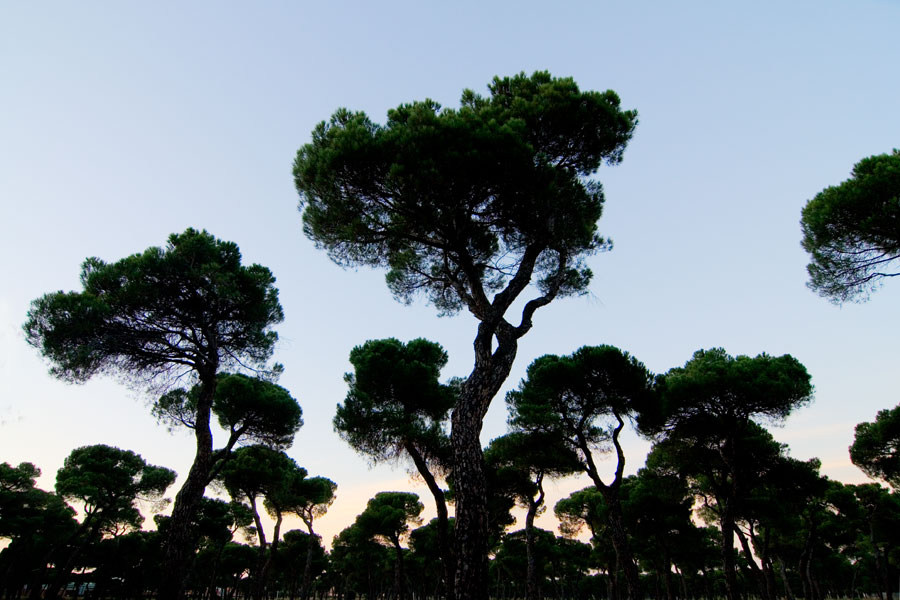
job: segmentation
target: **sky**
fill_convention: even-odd
[[[345,398],[349,350],[369,339],[424,337],[441,343],[451,356],[444,377],[469,374],[476,321],[466,314],[444,319],[422,300],[406,307],[392,299],[378,270],[338,268],[302,234],[291,163],[315,125],[341,107],[365,111],[378,123],[400,103],[428,98],[454,108],[464,88],[484,94],[492,77],[541,70],[573,78],[585,90],[616,90],[624,108],[638,110],[640,122],[620,166],[600,168],[607,203],[598,229],[615,242],[613,250],[590,259],[595,276],[588,295],[555,302],[537,313],[533,330],[522,340],[514,370],[485,420],[483,442],[506,432],[504,393],[517,385],[530,361],[546,353],[567,354],[584,345],[613,344],[631,353],[658,374],[685,363],[697,349],[723,347],[731,354],[792,354],[808,368],[816,391],[815,400],[772,431],[796,459],[821,458],[825,475],[848,483],[866,480],[847,457],[854,426],[897,404],[899,282],[889,282],[865,303],[836,306],[805,288],[807,257],[800,246],[800,210],[818,191],[847,179],[855,161],[900,146],[900,48],[896,43],[900,3],[894,0],[762,2],[531,2],[199,2],[116,3],[85,2],[0,3],[0,257],[0,462],[33,462],[44,471],[38,485],[52,490],[55,474],[72,448],[99,442],[126,448],[180,473],[172,498],[190,467],[194,444],[187,432],[169,432],[150,415],[150,396],[107,377],[74,386],[53,380],[38,352],[25,343],[21,328],[31,301],[50,291],[79,289],[80,264],[89,255],[112,261],[166,242],[168,236],[192,226],[239,245],[246,263],[264,264],[274,272],[286,316],[274,358],[286,366],[280,382],[301,402],[305,423],[288,454],[310,472],[338,482],[338,500],[316,528],[328,544],[378,490],[414,490],[428,507],[431,497],[403,464],[373,466],[342,442],[331,426],[335,406]],[[650,444],[629,432],[626,449],[629,474],[641,467]],[[572,478],[551,485],[549,504],[589,483]]]

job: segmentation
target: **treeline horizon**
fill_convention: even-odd
[[[900,500],[881,484],[842,484],[819,473],[819,459],[797,460],[751,417],[720,416],[717,428],[679,430],[663,421],[664,392],[697,382],[677,379],[709,375],[708,369],[740,368],[740,379],[729,379],[730,386],[747,383],[749,367],[771,366],[774,357],[730,357],[721,350],[699,351],[687,364],[659,377],[651,374],[634,358],[611,346],[583,347],[568,357],[544,356],[531,363],[527,378],[507,396],[510,430],[484,448],[490,491],[490,596],[497,598],[622,598],[629,584],[620,553],[624,541],[632,555],[642,596],[662,600],[722,598],[726,592],[724,538],[732,536],[730,559],[740,596],[775,599],[888,596],[898,572],[893,548],[900,534]],[[277,444],[252,444],[236,447],[214,486],[229,500],[204,496],[193,524],[192,558],[185,590],[191,598],[234,597],[449,598],[446,550],[439,517],[422,524],[423,503],[415,493],[386,491],[375,495],[353,522],[335,536],[329,552],[311,526],[332,503],[339,485],[323,477],[312,477],[283,452],[302,421],[300,405],[275,383],[256,379],[253,394],[268,390],[292,407],[293,430]],[[79,592],[88,597],[138,598],[153,595],[163,572],[163,542],[169,520],[163,495],[176,478],[172,469],[148,464],[135,452],[99,444],[74,449],[57,473],[55,493],[35,486],[41,470],[30,463],[0,465],[0,535],[12,541],[0,553],[0,586],[4,599]],[[459,380],[437,381],[448,356],[439,345],[422,339],[407,342],[372,339],[350,353],[355,371],[346,377],[350,390],[334,416],[335,430],[363,456],[418,466],[404,448],[415,448],[429,459],[425,478],[444,482],[445,503],[453,505],[453,478],[441,461],[447,450],[446,428]],[[625,418],[653,445],[641,469],[606,484],[615,494],[593,484],[558,501],[552,508],[544,506],[545,482],[597,470],[583,462],[605,449],[625,466],[618,441]],[[233,412],[239,404],[234,386],[251,383],[245,376],[223,375],[219,393]],[[596,387],[579,402],[575,382],[593,377],[603,379],[607,389],[598,404]],[[550,508],[559,522],[559,533],[535,527],[533,518]],[[740,465],[728,465],[719,451],[726,437],[740,448]],[[611,394],[616,376],[634,384],[629,400]],[[282,519],[292,513],[308,527],[281,532]],[[584,427],[567,441],[564,423],[576,414]],[[525,509],[525,528],[513,530],[515,508]],[[617,554],[614,522],[627,532]],[[148,529],[141,507],[152,509],[154,529]],[[175,413],[171,393],[162,396],[170,418]],[[221,398],[215,406],[223,428],[225,411]],[[576,447],[593,434],[586,455]],[[708,405],[691,418],[710,419]],[[722,428],[727,417],[735,421],[731,433]],[[262,513],[272,518],[269,527],[263,527]],[[446,519],[452,538],[455,518]],[[864,422],[858,432],[878,425]],[[746,409],[746,397],[733,408]],[[587,544],[577,537],[590,533]]]

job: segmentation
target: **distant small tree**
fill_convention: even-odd
[[[596,233],[604,199],[600,184],[588,179],[603,163],[619,163],[637,122],[637,112],[622,110],[615,92],[582,92],[571,78],[554,78],[547,72],[493,79],[488,98],[466,89],[459,110],[443,109],[431,99],[402,105],[390,111],[385,125],[374,124],[364,113],[341,109],[314,129],[311,142],[299,149],[294,165],[295,183],[300,194],[304,233],[341,265],[363,265],[387,268],[387,285],[396,297],[405,302],[422,292],[443,315],[466,309],[479,321],[474,344],[474,367],[462,388],[452,419],[453,471],[457,479],[456,504],[457,595],[464,600],[487,599],[487,497],[480,436],[484,414],[511,371],[520,339],[531,329],[536,311],[559,297],[584,293],[592,276],[584,257],[611,246]],[[518,299],[533,285],[533,295],[521,305],[521,313],[512,323],[507,316]]]
[[[392,583],[395,579],[395,567],[390,557],[395,554],[391,549],[376,541],[369,532],[363,530],[357,520],[334,537],[327,576],[336,597],[352,598],[358,595],[365,595],[368,600],[388,595]]]
[[[526,600],[537,600],[540,596],[540,586],[535,545],[535,518],[544,507],[545,492],[544,479],[563,477],[581,471],[581,464],[576,453],[557,436],[543,432],[514,431],[491,441],[485,452],[485,460],[488,465],[498,470],[498,479],[504,482],[517,501],[526,508],[525,533],[527,566],[526,573]]]
[[[281,500],[282,510],[286,513],[291,513],[300,517],[307,529],[308,535],[311,540],[318,540],[319,536],[314,532],[314,521],[325,514],[335,499],[336,483],[324,477],[294,477],[289,483],[287,492]],[[313,565],[319,542],[308,542],[302,581],[301,598],[306,600],[309,594],[312,577]]]
[[[434,500],[437,513],[443,568],[449,598],[453,599],[454,562],[449,531],[446,494],[438,482],[450,465],[450,440],[445,430],[450,411],[455,406],[458,389],[439,382],[440,371],[447,363],[448,355],[439,344],[423,339],[415,339],[405,344],[392,338],[380,340],[370,340],[352,350],[349,357],[355,371],[344,376],[350,388],[343,404],[338,404],[334,421],[334,428],[349,445],[375,462],[408,458],[425,483]]]
[[[253,598],[264,598],[270,568],[273,557],[277,551],[280,540],[280,532],[286,507],[291,501],[290,489],[295,486],[295,481],[305,478],[307,472],[283,452],[260,445],[241,447],[234,452],[232,457],[220,472],[219,480],[234,500],[248,502],[254,519],[259,545]],[[274,531],[270,542],[267,538],[260,516],[259,502],[262,498],[266,509],[275,519]]]
[[[802,364],[790,355],[775,357],[764,354],[755,357],[743,356],[732,357],[720,348],[698,352],[682,367],[672,369],[664,375],[658,385],[661,391],[661,408],[659,412],[646,411],[643,416],[642,427],[647,431],[655,431],[658,441],[665,441],[679,458],[677,462],[689,469],[716,473],[719,484],[717,513],[722,534],[721,549],[728,600],[736,600],[738,593],[734,554],[735,525],[739,500],[748,493],[751,487],[739,465],[745,449],[742,445],[758,438],[753,419],[764,419],[770,422],[781,422],[792,410],[811,402],[813,390],[808,372]]]
[[[131,451],[100,444],[74,449],[65,460],[64,466],[57,471],[56,482],[56,492],[62,498],[81,503],[84,514],[84,518],[72,541],[73,547],[65,563],[58,568],[53,582],[47,591],[47,597],[56,597],[74,565],[75,558],[89,545],[98,542],[103,534],[117,534],[141,528],[143,518],[137,507],[138,500],[155,501],[160,499],[168,487],[175,481],[176,473],[170,469],[148,464],[141,456]]]
[[[282,585],[287,584],[289,599],[294,600],[299,590],[303,599],[304,588],[308,590],[313,579],[321,573],[326,563],[326,554],[319,536],[310,534],[296,529],[285,532],[279,552],[275,559],[279,570],[282,576]]]
[[[402,540],[409,532],[409,523],[421,523],[420,515],[424,507],[416,494],[405,492],[380,492],[368,502],[366,508],[355,520],[361,532],[393,548],[395,552],[395,561],[394,596],[400,600],[406,598],[406,588],[404,572]]]
[[[900,256],[900,153],[895,149],[892,153],[868,157],[854,165],[851,178],[836,186],[826,188],[807,203],[802,212],[801,224],[803,233],[802,247],[810,254],[811,261],[807,267],[810,278],[808,287],[836,303],[852,300],[865,300],[883,279],[900,275],[895,262]]]
[[[510,412],[509,423],[515,429],[539,431],[555,438],[578,457],[583,471],[589,476],[607,504],[611,540],[616,552],[619,567],[624,571],[629,595],[634,600],[641,597],[639,574],[630,546],[618,494],[622,483],[626,461],[620,437],[627,421],[646,408],[653,398],[653,376],[637,359],[613,346],[582,347],[570,356],[547,355],[537,359],[528,367],[527,376],[516,390],[509,392],[506,399]],[[603,481],[595,462],[594,453],[611,445],[617,458],[615,472],[611,480]]]
[[[234,243],[219,240],[207,232],[188,229],[184,233],[171,235],[165,248],[154,247],[111,264],[94,257],[83,262],[81,277],[83,292],[53,292],[33,301],[24,328],[27,339],[52,363],[51,374],[67,381],[82,382],[97,374],[117,375],[133,381],[137,387],[167,386],[184,376],[194,377],[201,387],[193,421],[197,449],[190,472],[172,507],[173,528],[167,543],[166,578],[161,582],[160,595],[174,599],[180,598],[191,551],[189,525],[211,476],[213,447],[210,418],[219,371],[231,367],[264,368],[278,337],[271,327],[284,319],[271,271],[259,265],[242,266],[239,248]]]

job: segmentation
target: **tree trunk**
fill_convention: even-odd
[[[313,556],[313,543],[317,537],[314,532],[310,521],[307,525],[309,536],[307,552],[304,569],[301,593],[301,600],[308,600],[311,581],[311,576]]]
[[[267,597],[267,586],[271,565],[278,549],[280,532],[281,524],[282,526],[283,517],[279,509],[277,513],[272,542],[268,546],[268,550],[266,553],[265,544],[261,545],[265,558],[259,571],[258,579],[256,587],[256,598],[260,600]]]
[[[456,495],[456,526],[455,531],[456,575],[455,592],[457,600],[488,600],[488,523],[487,492],[480,435],[484,417],[491,402],[508,376],[517,351],[517,342],[512,332],[502,333],[503,328],[483,321],[479,325],[479,332],[474,343],[475,367],[464,385],[457,406],[453,411],[451,438],[453,453],[453,472]],[[495,331],[497,335],[497,349],[491,352]]]
[[[790,586],[785,564],[783,559],[779,556],[777,559],[779,564],[779,568],[780,574],[784,584],[785,596],[787,600],[795,600],[794,595]]]
[[[456,512],[455,547],[457,560],[455,589],[458,600],[487,600],[487,590],[488,512],[486,502],[487,494],[480,437],[482,422],[480,414],[470,414],[476,411],[466,408],[461,399],[460,405],[454,410],[452,433],[454,456],[454,480],[456,487]]]
[[[456,568],[454,555],[449,533],[449,518],[444,491],[440,487],[428,467],[426,462],[416,447],[411,442],[406,442],[404,446],[407,453],[411,456],[416,467],[426,484],[434,499],[438,522],[438,541],[440,548],[447,600],[454,600],[455,574]]]
[[[632,600],[639,600],[642,596],[638,569],[635,563],[628,539],[617,491],[614,491],[607,487],[604,493],[609,510],[608,517],[611,537],[617,560],[617,565],[624,573],[628,590],[628,597]]]
[[[741,529],[735,523],[734,531],[737,536],[750,570],[756,580],[760,593],[760,597],[764,600],[772,600],[768,593],[768,588],[765,575],[757,563],[749,546],[749,542]]]
[[[526,545],[527,568],[526,575],[526,600],[540,600],[540,588],[537,575],[535,551],[535,540],[534,521],[538,510],[543,502],[544,494],[541,485],[542,476],[539,476],[537,483],[540,492],[537,500],[530,499],[525,521]]]
[[[216,385],[215,369],[211,374],[201,375],[201,391],[199,395],[195,424],[196,454],[187,479],[175,498],[165,543],[164,571],[166,575],[160,584],[158,597],[170,600],[182,600],[189,566],[194,553],[194,528],[192,524],[198,506],[208,484],[212,463],[213,444],[210,422],[211,411]]]
[[[394,573],[394,593],[396,600],[405,600],[406,593],[403,558],[403,551],[398,537],[397,539],[393,540],[396,554]]]

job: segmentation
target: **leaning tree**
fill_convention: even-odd
[[[235,243],[219,240],[207,232],[188,229],[184,233],[171,235],[166,248],[154,247],[110,264],[93,257],[83,263],[81,276],[82,292],[53,292],[33,301],[24,328],[27,340],[52,363],[51,374],[69,382],[83,382],[98,374],[117,375],[131,380],[137,388],[168,386],[187,377],[200,385],[192,421],[196,442],[196,453],[187,479],[175,499],[167,547],[166,570],[168,577],[161,583],[160,596],[180,598],[191,549],[190,522],[209,481],[214,455],[210,419],[219,371],[230,368],[263,368],[270,357],[278,335],[271,328],[284,319],[272,273],[261,265],[242,266],[240,251]]]
[[[520,338],[530,330],[535,311],[556,298],[585,292],[592,276],[584,257],[610,246],[596,231],[604,200],[600,184],[588,178],[603,164],[618,164],[637,122],[635,111],[624,111],[615,92],[582,92],[571,78],[554,78],[547,72],[493,79],[488,98],[466,89],[458,109],[443,109],[432,99],[403,105],[388,112],[386,125],[375,124],[365,113],[341,109],[314,129],[311,141],[299,150],[293,167],[305,232],[340,265],[363,265],[386,268],[388,289],[402,302],[424,293],[442,315],[466,309],[479,321],[474,343],[474,367],[464,384],[452,419],[453,470],[456,483],[456,516],[457,594],[460,599],[486,598],[488,517],[480,435],[484,415],[511,370]],[[530,298],[523,298],[518,318],[507,315],[529,286],[533,286]]]

